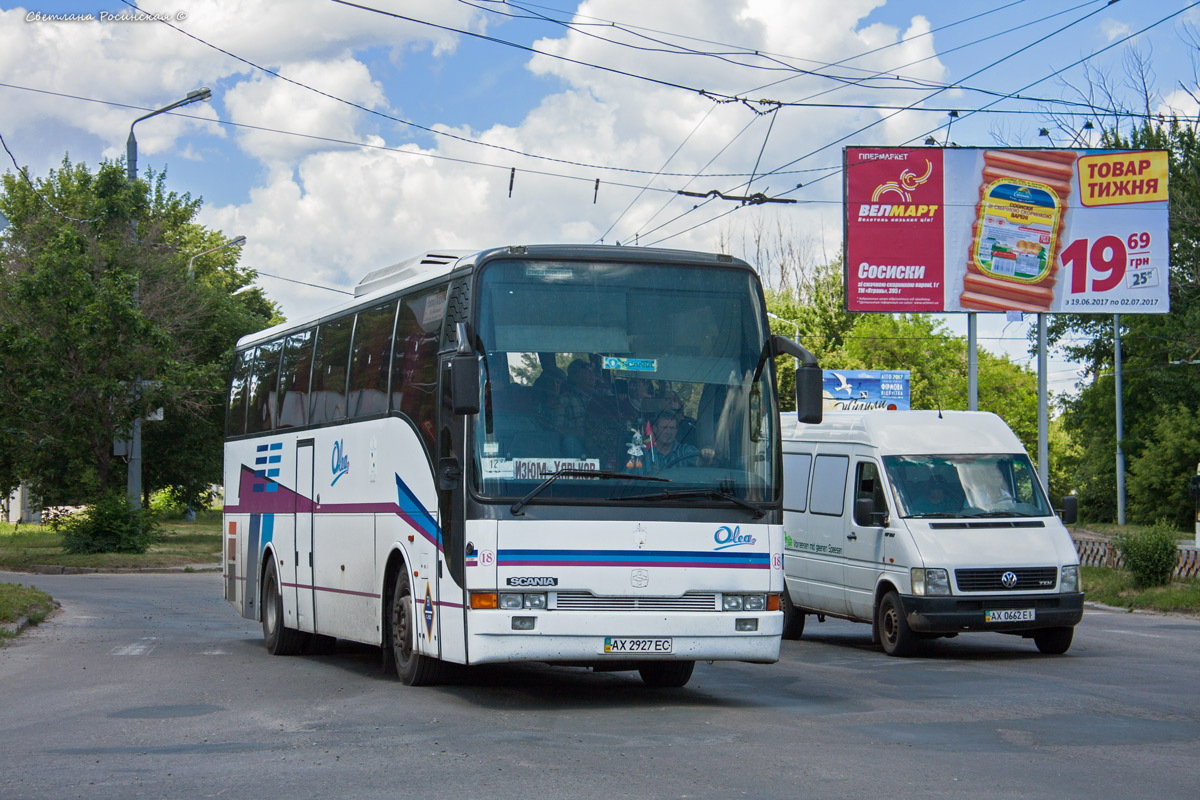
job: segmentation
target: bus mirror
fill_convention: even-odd
[[[451,360],[451,385],[452,409],[455,414],[470,415],[478,413],[480,409],[479,395],[480,391],[478,358],[472,353],[455,355]]]
[[[457,488],[462,476],[462,471],[456,458],[452,457],[444,457],[439,460],[438,469],[438,488],[442,491],[450,491]]]
[[[819,424],[823,417],[823,373],[817,363],[800,365],[796,371],[796,405],[799,422],[809,424]]]
[[[788,354],[793,355],[798,361],[796,372],[796,403],[799,422],[819,425],[823,416],[823,402],[822,387],[823,375],[817,359],[799,343],[776,334],[772,338],[774,355]]]
[[[1060,514],[1061,520],[1064,525],[1074,525],[1078,518],[1078,501],[1077,497],[1071,495],[1063,496],[1062,505],[1062,509]]]
[[[1189,495],[1192,500],[1200,500],[1200,475],[1190,478]]]

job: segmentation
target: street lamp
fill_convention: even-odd
[[[201,256],[209,254],[231,246],[240,246],[245,244],[246,240],[246,236],[238,236],[216,247],[201,252],[194,255],[189,258],[187,266],[187,274],[189,282],[194,281],[195,276],[193,263],[195,259]]]
[[[207,101],[211,98],[211,90],[205,86],[187,94],[185,98],[151,112],[136,119],[131,124],[127,144],[127,179],[131,185],[137,178],[137,144],[133,127],[139,122],[162,113],[196,102]],[[141,416],[134,418],[132,433],[128,450],[127,498],[131,506],[137,508],[141,506],[142,484],[141,441]],[[131,220],[131,228],[134,242],[136,243],[136,220]],[[140,380],[134,380],[134,391],[140,391]],[[135,304],[139,301],[136,286],[134,292]]]
[[[195,102],[208,101],[211,97],[211,90],[205,86],[188,93],[185,98],[151,112],[134,120],[131,124],[130,131],[127,141],[127,179],[131,182],[136,179],[137,144],[134,132],[134,126],[139,122],[152,117]]]

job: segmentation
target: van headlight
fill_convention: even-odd
[[[947,569],[937,568],[912,568],[911,573],[913,596],[946,596],[951,594]]]
[[[1060,593],[1075,593],[1081,591],[1081,585],[1079,575],[1079,565],[1065,565],[1061,567]]]

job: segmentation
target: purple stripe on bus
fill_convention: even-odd
[[[281,586],[289,588],[293,588],[357,596],[372,598],[377,599],[382,596],[378,594],[341,589],[330,587],[312,586],[308,585],[283,582]]]
[[[648,561],[568,561],[546,560],[505,560],[502,566],[554,566],[559,567],[582,566],[614,566],[692,568],[751,569],[768,569],[770,564],[695,562],[680,561],[676,562]]]
[[[356,503],[327,503],[319,505],[282,485],[270,480],[255,477],[254,471],[243,465],[238,505],[225,505],[224,514],[293,513],[338,514],[393,514],[398,516],[439,550],[443,549],[436,536],[428,532],[423,525],[394,502]],[[254,492],[255,485],[275,485],[278,489]]]

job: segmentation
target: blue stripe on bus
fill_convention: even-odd
[[[428,539],[440,548],[442,544],[440,528],[430,513],[421,503],[416,496],[402,480],[398,474],[395,474],[398,493],[398,511],[409,523],[415,527]]]

